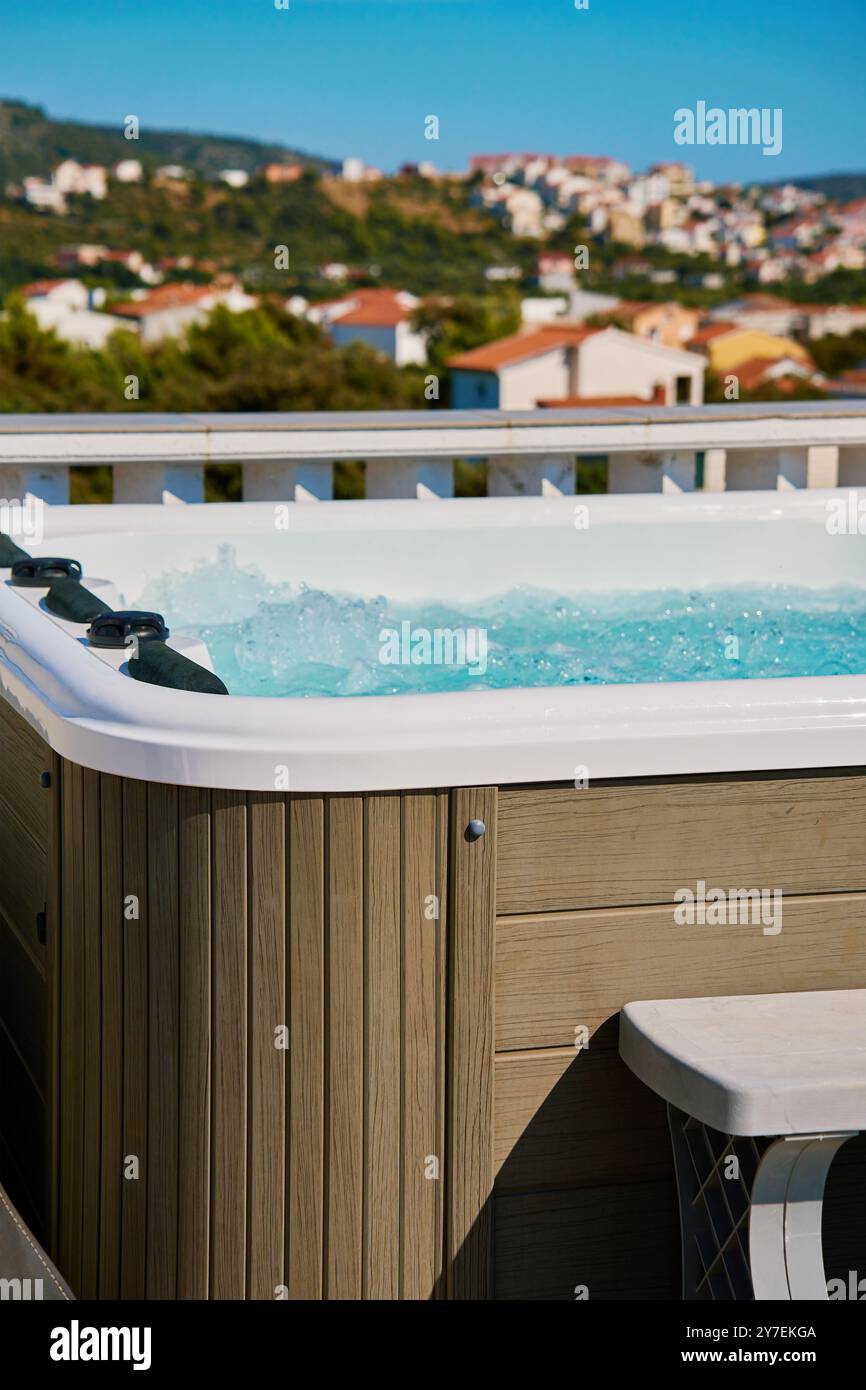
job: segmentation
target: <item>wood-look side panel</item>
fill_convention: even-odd
[[[680,1295],[680,1258],[677,1202],[673,1177],[666,1181],[551,1192],[508,1195],[495,1199],[497,1299],[543,1300],[601,1300],[678,1299]]]
[[[246,1280],[247,1092],[248,1084],[247,1045],[248,1014],[247,933],[247,810],[245,793],[214,791],[212,797],[213,1056],[211,1186],[211,1297],[239,1299],[245,1296]]]
[[[144,1299],[146,1289],[146,1245],[148,1177],[148,1069],[149,984],[148,971],[149,873],[147,835],[147,783],[123,780],[123,894],[130,907],[123,924],[123,1142],[124,1179],[122,1189],[121,1294],[124,1299]]]
[[[290,1096],[288,1122],[288,1243],[287,1260],[289,1297],[297,1299],[321,1299],[323,1292],[323,1228],[325,1177],[324,1134],[325,858],[323,802],[312,797],[290,800],[288,833],[290,856]]]
[[[84,853],[82,802],[82,769],[66,762],[63,772],[62,799],[62,845],[63,867],[60,979],[60,1138],[59,1142],[60,1202],[58,1244],[59,1268],[75,1294],[80,1295],[82,1283],[82,1211],[85,1091],[85,1013],[84,882],[83,875]]]
[[[49,1036],[48,983],[16,931],[0,916],[0,1019],[26,1064],[43,1097],[48,1095],[48,1040]],[[0,1126],[3,1117],[0,1109]]]
[[[364,892],[363,865],[363,806],[359,797],[331,797],[326,801],[327,858],[326,1073],[326,1160],[327,1164],[325,1297],[332,1299],[359,1299],[362,1287],[363,1090],[364,1041],[363,956]]]
[[[572,784],[543,787],[505,788],[501,791],[497,879],[498,909],[500,914],[670,902],[677,888],[702,880],[728,890],[732,885],[778,887],[788,895],[866,890],[866,776],[852,773],[801,775],[749,775],[603,784],[576,790]]]
[[[437,1153],[447,1158],[447,1053],[448,1031],[448,945],[450,929],[449,884],[449,810],[450,796],[446,791],[436,794],[437,808],[435,838],[439,907],[437,931],[436,992],[437,1026],[436,1051],[437,1085],[436,1107]],[[447,1249],[447,1174],[440,1170],[435,1192],[437,1243],[435,1259],[435,1278],[434,1297],[438,1300],[446,1300],[448,1293],[446,1267]]]
[[[51,798],[41,783],[42,774],[52,771],[53,756],[50,749],[28,723],[12,709],[5,699],[0,699],[0,801],[4,827],[14,820],[36,844],[46,848],[52,836],[52,815]]]
[[[177,1296],[181,1299],[206,1299],[209,1291],[210,1219],[211,969],[211,835],[210,792],[196,788],[180,788],[178,793],[179,847],[179,984],[181,1004],[179,1026],[178,1269]]]
[[[125,928],[123,874],[122,783],[117,777],[102,775],[101,784],[99,842],[101,878],[101,1162],[99,1229],[99,1298],[116,1299],[120,1294],[122,1166],[123,1056],[123,938]]]
[[[401,866],[400,843],[401,808],[399,794],[368,797],[366,809],[365,1041],[364,1194],[364,1273],[363,1294],[365,1298],[391,1300],[399,1297],[400,1257],[401,1093]]]
[[[45,1102],[4,1027],[0,1023],[0,1095],[3,1099],[3,1112],[0,1118],[0,1143],[4,1157],[11,1163],[7,1177],[9,1191],[14,1202],[18,1194],[22,1196],[22,1206],[35,1215],[37,1235],[44,1235],[47,1139],[47,1115]]]
[[[448,1074],[448,1153],[447,1172],[449,1289],[452,1296],[461,1299],[489,1298],[492,1286],[493,1099],[495,882],[497,829],[497,793],[496,788],[466,789],[451,793],[449,873],[450,882],[449,1031]],[[487,830],[481,838],[469,843],[465,833],[470,820],[483,820]]]
[[[406,794],[402,798],[403,883],[402,888],[403,1021],[402,1232],[402,1298],[417,1300],[432,1298],[436,1288],[440,1247],[438,1188],[443,1176],[442,1137],[438,1130],[438,975],[442,886],[440,882],[437,849],[437,797],[429,794]]]
[[[82,868],[83,903],[84,993],[84,1146],[81,1203],[82,1209],[82,1268],[80,1297],[94,1298],[98,1295],[99,1217],[101,1174],[101,1138],[102,1116],[101,1065],[102,1032],[101,1021],[101,860],[96,850],[101,834],[101,814],[100,775],[88,769],[82,769],[82,825],[84,852]]]
[[[152,782],[148,788],[148,842],[150,889],[148,911],[149,968],[149,1014],[147,1296],[152,1299],[175,1299],[177,1288],[179,1081],[179,937],[178,788]]]
[[[671,1148],[664,1102],[634,1076],[613,1050],[580,1049],[497,1054],[495,1072],[495,1162],[497,1195],[510,1191],[596,1186],[670,1178]]]
[[[247,1296],[256,1299],[272,1299],[284,1281],[285,1225],[285,1094],[286,1048],[276,1046],[278,1030],[287,1024],[285,989],[285,956],[286,816],[285,797],[276,794],[250,793],[248,799],[250,856],[249,959],[249,1128]]]
[[[576,1027],[585,1026],[591,1035],[607,1024],[595,1045],[617,1047],[616,1015],[627,1001],[669,997],[693,997],[866,987],[866,895],[835,894],[783,900],[781,932],[765,936],[760,925],[677,925],[671,906],[498,919],[496,954],[497,1047],[501,1050],[572,1045]]]
[[[37,844],[18,821],[8,814],[8,806],[0,805],[0,817],[5,817],[0,843],[0,913],[17,932],[23,943],[41,969],[45,969],[46,953],[44,945],[40,942],[37,926],[37,914],[45,910],[49,894],[48,857],[45,843]]]

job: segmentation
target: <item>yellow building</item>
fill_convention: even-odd
[[[740,329],[727,324],[718,324],[699,331],[689,345],[690,349],[702,347],[706,350],[712,370],[718,374],[736,371],[740,365],[753,359],[772,360],[790,358],[811,366],[812,361],[808,350],[792,338],[753,329]]]

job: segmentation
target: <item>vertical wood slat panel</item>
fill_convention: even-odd
[[[82,1268],[80,1297],[95,1298],[98,1292],[99,1228],[99,1210],[101,1167],[101,867],[97,851],[100,833],[100,774],[88,769],[81,769],[83,854],[82,870],[83,885],[84,1013],[84,1146],[81,1202],[82,1212]]]
[[[249,987],[250,1014],[249,1047],[250,1128],[248,1186],[248,1259],[247,1296],[256,1299],[273,1299],[278,1286],[284,1283],[285,1123],[285,1050],[275,1047],[275,1028],[286,1023],[285,992],[285,901],[286,867],[285,797],[276,794],[249,793],[248,802],[250,852]]]
[[[83,889],[82,876],[84,856],[82,808],[82,770],[76,765],[65,762],[61,781],[63,880],[61,896],[60,1022],[59,1074],[60,1084],[59,1126],[60,1196],[58,1253],[59,1266],[74,1293],[80,1295],[82,1268],[82,1200],[84,1097],[84,1009]]]
[[[364,1298],[392,1300],[399,1296],[400,1256],[401,1088],[401,916],[400,795],[381,795],[367,798],[365,835],[366,851],[365,1069],[364,1164]]]
[[[245,1296],[246,1274],[247,1020],[247,811],[244,793],[217,791],[212,792],[213,1059],[211,1189],[211,1297],[241,1299]]]
[[[326,1299],[360,1299],[362,1283],[364,997],[363,993],[364,913],[363,847],[363,806],[360,797],[332,797],[327,800],[328,861],[327,964],[326,968],[327,1114]]]
[[[52,800],[48,815],[49,853],[47,981],[48,985],[49,1069],[49,1160],[48,1181],[49,1253],[54,1263],[59,1265],[61,1187],[60,1182],[61,1160],[61,1056],[62,1036],[61,1025],[63,893],[63,823],[62,805],[63,761],[57,754],[46,748],[46,765],[50,771]]]
[[[492,1241],[495,880],[497,789],[491,788],[459,788],[452,793],[450,811],[450,950],[449,971],[450,1013],[448,1083],[449,1092],[448,1203],[449,1212],[448,1251],[451,1296],[460,1299],[492,1298]],[[465,829],[472,818],[485,821],[485,835],[470,844],[465,838]]]
[[[122,1160],[123,1052],[123,950],[124,914],[122,836],[122,782],[114,776],[101,775],[100,852],[102,921],[102,964],[101,987],[102,1037],[101,1076],[102,1098],[99,1293],[100,1299],[118,1299],[120,1291]]]
[[[147,1226],[147,1266],[146,1289],[148,1298],[175,1299],[177,1288],[179,1019],[178,858],[178,788],[152,782],[148,787],[148,864],[150,889],[148,911],[149,973],[149,1012]]]
[[[132,1156],[138,1159],[139,1179],[123,1177],[122,1199],[121,1295],[125,1299],[144,1299],[146,1287],[148,1071],[148,907],[147,783],[123,780],[123,898],[134,896],[138,899],[138,917],[123,920],[124,1039],[123,1048],[123,1144],[124,1166]]]
[[[290,1101],[288,1121],[289,1195],[287,1258],[289,1297],[299,1299],[320,1299],[323,1292],[324,1120],[324,881],[325,865],[323,807],[321,799],[292,799],[289,805],[290,889]]]
[[[179,788],[179,969],[181,1006],[179,1028],[178,1299],[207,1299],[209,1289],[210,1183],[211,997],[211,837],[210,792],[196,788]]]
[[[402,1186],[401,1296],[406,1299],[430,1299],[436,1286],[440,1234],[437,1228],[437,1191],[439,1178],[430,1176],[431,1165],[438,1160],[440,1174],[444,1164],[437,1124],[437,1047],[439,1032],[437,1020],[437,965],[439,924],[431,898],[441,899],[436,850],[436,797],[430,794],[407,794],[402,797],[402,903],[403,1001],[402,1033],[403,1099],[401,1176]]]
[[[436,1229],[439,1236],[435,1271],[436,1282],[434,1296],[439,1299],[447,1298],[446,1259],[447,1130],[447,1069],[448,999],[447,946],[449,937],[448,874],[449,808],[449,794],[442,792],[436,796],[437,811],[436,824],[436,854],[440,916],[437,935],[437,1010],[438,1032],[436,1054],[437,1076],[437,1098],[438,1152],[442,1157],[439,1180],[436,1185]]]

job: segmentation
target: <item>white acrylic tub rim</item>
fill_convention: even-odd
[[[570,780],[578,767],[599,778],[866,765],[866,676],[848,676],[594,687],[521,689],[405,696],[286,699],[202,695],[141,684],[109,668],[46,615],[0,584],[0,693],[61,756],[92,769],[157,782],[231,789],[337,792]],[[664,521],[693,526],[706,521],[823,521],[828,499],[841,493],[811,492],[487,500],[434,502],[400,501],[292,505],[289,528],[297,534],[356,534],[366,529],[429,532],[483,527],[506,530],[571,525],[575,504],[589,506],[592,527]],[[221,537],[273,533],[275,503],[46,508],[44,541],[33,552],[73,551],[75,537],[144,535]]]

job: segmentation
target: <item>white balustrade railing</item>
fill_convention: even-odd
[[[203,502],[205,465],[230,462],[241,464],[244,500],[327,500],[333,496],[334,462],[340,460],[364,460],[367,498],[453,497],[454,459],[487,460],[488,496],[575,494],[577,456],[606,456],[609,492],[686,492],[700,485],[705,491],[850,486],[866,483],[866,400],[796,403],[477,413],[468,411],[165,415],[0,415],[0,498],[9,501],[33,496],[55,505],[69,501],[69,468],[100,464],[111,466],[115,502]]]

